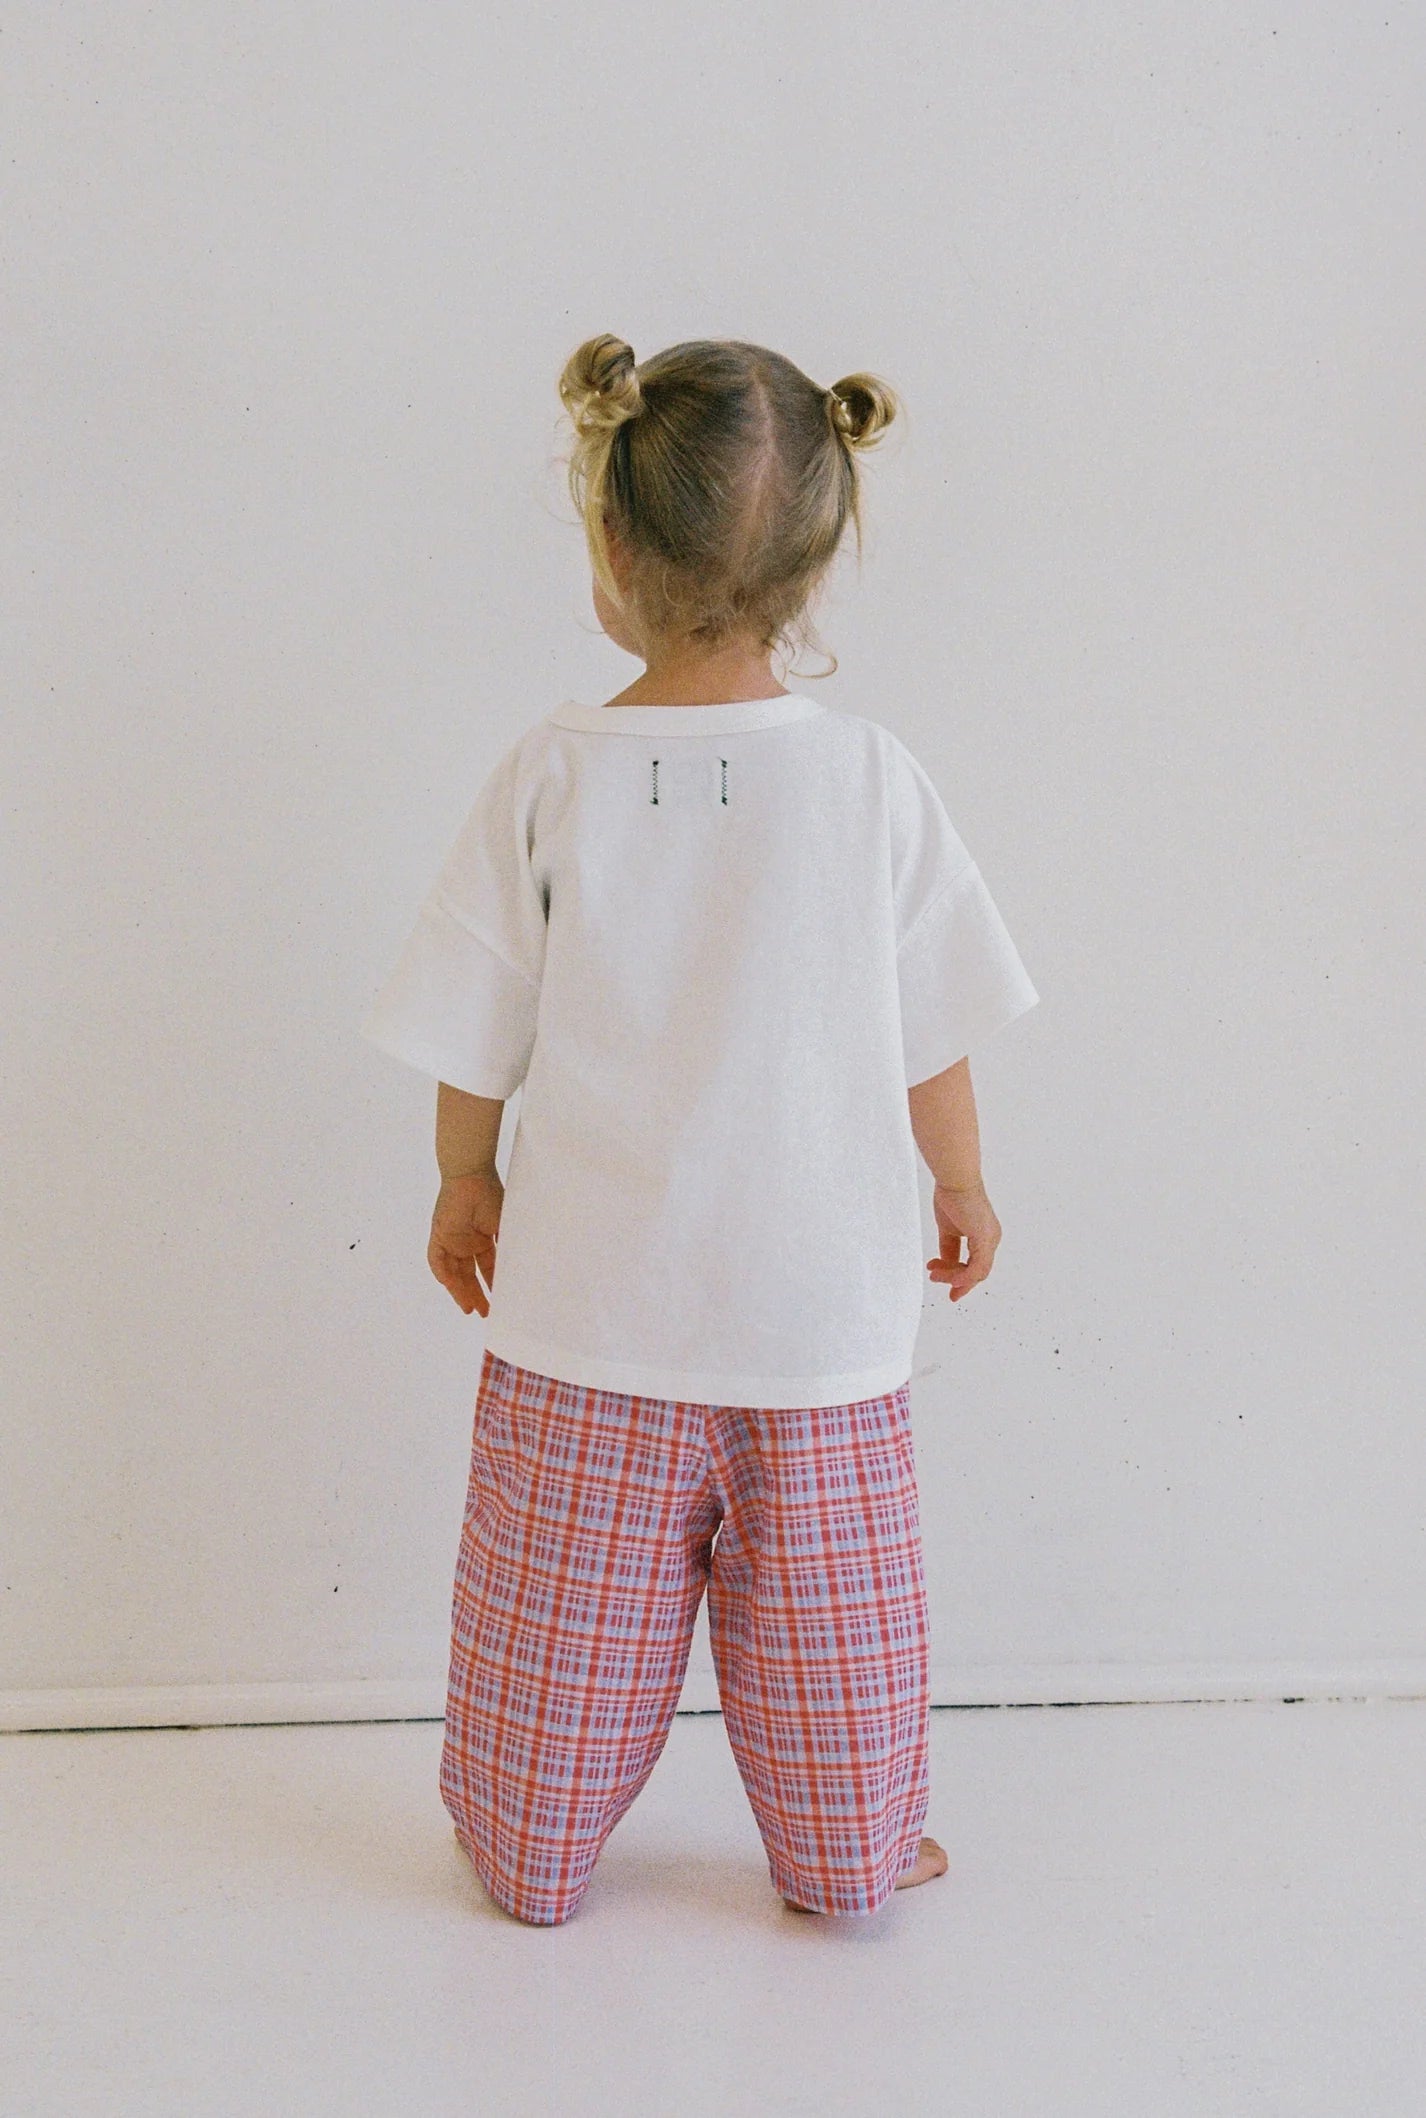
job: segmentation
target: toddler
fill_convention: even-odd
[[[928,1633],[909,1390],[922,1295],[917,1151],[930,1167],[940,1249],[925,1270],[956,1302],[989,1273],[1002,1231],[983,1187],[968,1053],[1039,999],[977,868],[923,767],[889,728],[780,683],[772,657],[793,640],[851,522],[860,541],[860,458],[896,414],[895,393],[867,373],[821,388],[783,355],[744,341],[684,341],[644,361],[607,333],[577,348],[559,382],[575,434],[568,475],[586,534],[600,623],[645,671],[604,705],[565,701],[523,732],[487,776],[361,1029],[378,1045],[436,1078],[439,1176],[427,1262],[462,1309],[486,1320],[456,1575],[440,1790],[460,1845],[495,1903],[521,1921],[558,1925],[579,1906],[602,1846],[649,1778],[669,1733],[704,1592],[724,1724],[779,1895],[798,1911],[863,1915],[947,1868],[944,1850],[923,1832],[928,1802]],[[495,1169],[502,1105],[521,1089],[505,1183]]]

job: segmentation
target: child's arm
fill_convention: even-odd
[[[968,1058],[963,1058],[944,1071],[912,1086],[907,1093],[914,1141],[934,1177],[933,1209],[940,1236],[940,1256],[926,1262],[930,1278],[947,1285],[954,1302],[988,1276],[1002,1231],[984,1189],[981,1175],[979,1131]],[[968,1262],[960,1262],[961,1237],[968,1242]]]
[[[427,1263],[467,1316],[474,1308],[487,1317],[495,1266],[496,1245],[504,1190],[495,1165],[504,1100],[474,1095],[441,1081],[437,1086],[436,1155],[442,1181],[432,1220]]]
[[[454,1180],[470,1175],[486,1177],[496,1175],[496,1155],[504,1100],[474,1095],[441,1081],[438,1086],[435,1146],[438,1167],[443,1180]]]

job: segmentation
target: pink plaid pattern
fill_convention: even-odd
[[[917,1856],[928,1804],[928,1632],[908,1382],[887,1395],[829,1407],[758,1409],[657,1399],[555,1380],[485,1352],[476,1404],[469,1483],[455,1579],[441,1791],[461,1844],[493,1900],[522,1921],[559,1924],[577,1908],[604,1843],[652,1774],[678,1704],[700,1598],[708,1591],[709,1630],[726,1730],[779,1893],[820,1912],[867,1913],[879,1908]]]

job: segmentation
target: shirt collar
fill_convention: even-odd
[[[690,705],[642,705],[598,706],[567,699],[547,718],[558,726],[592,732],[667,737],[741,733],[797,721],[827,710],[821,702],[804,694],[793,692],[769,698]]]

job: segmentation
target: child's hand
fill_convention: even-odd
[[[953,1303],[988,1276],[1003,1231],[981,1183],[958,1188],[936,1184],[933,1193],[933,1209],[940,1236],[940,1257],[926,1261],[930,1278],[948,1285]],[[968,1261],[961,1263],[960,1248],[962,1236],[968,1243]]]
[[[486,1317],[489,1313],[488,1289],[493,1285],[497,1238],[503,1200],[503,1184],[497,1173],[491,1172],[443,1179],[433,1214],[427,1258],[432,1271],[468,1316],[474,1308]]]

